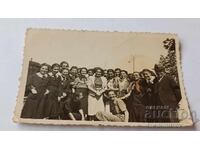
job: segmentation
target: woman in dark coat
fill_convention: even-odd
[[[65,120],[66,118],[66,114],[64,113],[65,105],[66,102],[70,97],[71,99],[72,91],[70,83],[71,82],[69,74],[69,70],[67,69],[63,69],[61,72],[61,82],[59,90],[59,97],[60,101],[59,110],[59,115],[60,119]]]
[[[59,115],[59,99],[60,101],[59,95],[59,91],[61,90],[59,90],[61,82],[61,79],[60,75],[58,75],[59,68],[59,64],[53,64],[52,67],[52,72],[49,73],[49,78],[48,87],[47,87],[49,91],[49,93],[45,103],[45,118],[52,119],[58,119]]]
[[[147,69],[143,69],[142,73],[146,82],[144,89],[145,91],[144,99],[145,111],[146,115],[145,117],[147,122],[156,122],[156,115],[155,117],[157,102],[156,103],[155,93],[154,95],[155,88],[154,83],[155,85],[156,75],[151,70]]]
[[[29,90],[27,99],[22,110],[21,117],[22,118],[29,118],[38,119],[42,119],[44,114],[43,113],[44,109],[43,108],[43,102],[45,97],[47,96],[48,92],[47,88],[48,82],[48,75],[47,77],[48,69],[48,65],[46,64],[42,64],[39,72],[30,76],[30,77],[27,82],[27,87]]]
[[[144,88],[146,85],[146,83],[144,79],[142,78],[141,77],[139,72],[134,72],[133,74],[134,82],[131,88],[129,88],[129,93],[123,97],[122,98],[125,102],[127,106],[127,108],[129,112],[129,122],[145,122],[145,107],[144,103],[145,97],[145,92]]]

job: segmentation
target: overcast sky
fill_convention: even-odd
[[[163,34],[151,34],[125,33],[113,32],[115,33],[107,32],[86,32],[58,30],[32,30],[34,29],[28,31],[26,42],[26,55],[34,61],[41,63],[45,62],[51,64],[55,63],[59,63],[64,60],[69,62],[70,66],[74,65],[79,67],[84,66],[90,68],[96,67],[97,66],[108,69],[109,68],[117,68],[117,67],[128,70],[129,72],[133,72],[133,56],[135,61],[134,70],[136,71],[140,71],[145,68],[152,69],[155,63],[158,63],[160,55],[165,55],[167,51],[163,47],[163,42],[166,38],[170,38],[171,35]]]

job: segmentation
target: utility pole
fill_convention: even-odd
[[[132,54],[132,70],[134,73],[135,69],[135,56],[136,55]]]

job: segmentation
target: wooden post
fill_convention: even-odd
[[[133,67],[132,65],[133,73],[135,70],[135,57],[136,56],[132,55],[132,63]]]

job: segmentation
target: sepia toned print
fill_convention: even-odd
[[[63,125],[97,125],[124,126],[140,126],[177,127],[192,126],[193,123],[184,89],[180,61],[179,41],[176,34],[158,33],[111,32],[61,30],[45,29],[28,29],[26,34],[23,67],[16,108],[13,120],[20,123],[50,124]]]

